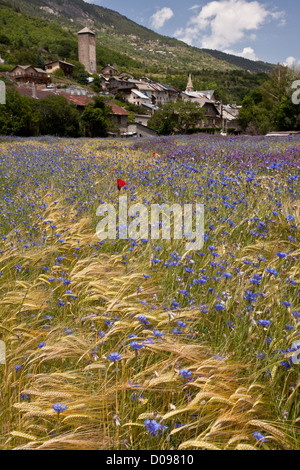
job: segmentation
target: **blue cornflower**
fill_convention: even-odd
[[[44,342],[42,342],[38,344],[38,348],[42,348],[47,344]]]
[[[154,419],[152,420],[146,419],[144,422],[145,425],[148,430],[152,436],[155,436],[158,431],[162,431],[161,432],[167,429],[167,426],[165,426],[159,423],[155,420]]]
[[[290,302],[286,301],[282,301],[282,305],[284,305],[285,307],[289,307],[293,304]]]
[[[266,327],[270,326],[271,322],[272,321],[268,320],[259,319],[258,322],[261,326]]]
[[[223,276],[224,277],[227,279],[231,278],[232,276],[232,274],[230,273],[225,273],[224,271]]]
[[[273,275],[277,275],[279,274],[277,270],[273,268],[266,268],[266,272],[271,274]]]
[[[119,353],[115,352],[108,354],[107,357],[110,361],[115,362],[121,359],[121,355]]]
[[[178,335],[182,334],[182,330],[181,332],[180,328],[176,328],[176,326],[173,330],[173,334]]]
[[[51,407],[53,408],[55,412],[57,412],[58,416],[61,412],[64,412],[67,408],[67,406],[66,405],[62,405],[62,403],[56,403]]]
[[[137,351],[138,350],[144,347],[144,345],[142,344],[140,344],[136,341],[132,341],[131,343],[130,341],[130,346],[135,350]]]
[[[264,435],[257,431],[254,431],[253,436],[254,434],[255,439],[260,442],[265,442],[267,441],[267,437],[266,439]]]
[[[150,324],[150,321],[148,321],[145,315],[140,315],[137,317],[139,321],[146,325]]]
[[[138,336],[136,334],[132,333],[128,335],[129,339],[135,338]]]
[[[252,292],[254,291],[247,290],[244,296],[244,297],[247,301],[251,303],[252,302],[256,302],[258,295],[259,294]]]
[[[158,337],[162,337],[164,334],[163,332],[156,329],[154,329],[153,332],[154,336]]]
[[[180,369],[179,371],[179,375],[180,375],[185,378],[189,378],[192,374],[192,371],[190,371],[187,369]]]
[[[222,311],[226,309],[225,303],[223,301],[219,303],[217,303],[216,302],[215,307],[217,311]]]

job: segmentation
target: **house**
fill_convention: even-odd
[[[148,124],[148,122],[151,117],[151,115],[147,114],[136,114],[135,117],[135,122],[136,124],[140,124],[144,126],[147,126]]]
[[[172,85],[160,84],[167,90],[168,96],[168,100],[170,101],[174,101],[176,102],[179,98],[180,100],[181,95],[181,91],[173,86]]]
[[[114,124],[119,128],[118,132],[120,136],[121,136],[127,132],[128,132],[128,119],[129,113],[124,109],[113,103],[107,101],[106,105],[111,108],[110,117],[113,123]]]
[[[61,92],[56,89],[47,88],[41,89],[36,86],[37,85],[33,85],[29,87],[18,87],[17,89],[20,94],[39,100],[41,100],[49,96],[62,96],[71,104],[75,105],[80,113],[82,113],[85,107],[90,104],[93,103],[93,99],[85,95],[79,95],[67,93],[65,91]]]
[[[113,76],[108,78],[102,75],[102,87],[107,90],[114,94],[118,94],[117,93],[130,91],[131,89],[136,87],[136,82],[138,81],[131,79],[121,78],[117,76]]]
[[[127,101],[132,104],[136,105],[141,106],[145,104],[151,104],[151,97],[148,96],[140,91],[136,89],[132,89],[130,95],[127,97]]]
[[[133,123],[128,125],[128,132],[123,135],[125,137],[130,137],[132,136],[141,138],[142,137],[154,137],[158,135],[157,132],[152,129],[151,129],[145,125],[143,125],[139,123]]]
[[[85,95],[72,94],[68,93],[61,92],[60,94],[59,92],[59,96],[63,96],[69,103],[75,105],[81,115],[84,110],[87,105],[94,103],[94,101],[92,98]]]
[[[146,111],[149,116],[150,114],[150,116],[154,114],[154,112],[158,110],[159,108],[159,107],[152,104],[142,104],[141,108],[145,108]]]
[[[151,98],[151,104],[153,104],[157,106],[160,105],[162,106],[166,104],[169,100],[169,94],[166,88],[162,85],[158,83],[150,81],[151,80],[145,79],[141,79],[140,81],[136,83],[136,85],[137,89],[143,93]]]
[[[202,127],[222,127],[223,121],[220,112],[217,105],[212,101],[205,97],[201,93],[193,91],[195,92],[182,92],[182,99],[185,101],[191,101],[200,104],[201,108],[203,109],[204,113],[205,120],[202,121],[201,124]]]
[[[64,61],[56,60],[58,61],[53,61],[45,65],[46,72],[50,73],[49,74],[53,73],[57,70],[62,70],[65,76],[70,78],[72,75],[74,67],[74,65],[66,62]]]
[[[31,65],[21,66],[23,65],[17,65],[11,70],[10,75],[14,79],[19,83],[44,84],[46,85],[50,82],[50,78],[47,72],[39,68],[35,67]]]
[[[223,121],[223,127],[226,133],[228,129],[234,130],[236,132],[240,132],[241,130],[239,122],[238,123],[239,110],[237,107],[233,107],[233,105],[222,105],[222,104],[218,106],[219,111]]]
[[[122,79],[134,79],[134,77],[131,73],[127,72],[121,72],[123,73],[119,74],[119,78]]]
[[[215,90],[201,90],[203,91],[199,91],[197,92],[203,95],[203,96],[208,98],[210,100],[215,102],[216,100],[216,94]]]
[[[188,80],[186,88],[185,93],[190,94],[196,93],[198,95],[208,99],[208,100],[216,102],[216,95],[215,90],[209,90],[195,91],[194,88],[191,74],[189,74]]]
[[[32,84],[32,86],[20,86],[16,89],[20,94],[24,96],[28,96],[29,98],[33,98],[39,100],[51,95],[54,94],[53,90],[51,89],[39,89],[36,84]]]
[[[111,77],[115,75],[116,75],[117,77],[118,73],[117,69],[112,66],[109,64],[108,64],[101,70],[101,74],[106,78],[107,78]]]

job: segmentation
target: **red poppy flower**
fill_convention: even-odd
[[[121,189],[121,188],[126,186],[126,182],[121,179],[117,179],[117,185],[119,192]]]

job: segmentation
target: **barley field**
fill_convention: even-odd
[[[192,135],[137,140],[65,139],[46,137],[34,139],[0,138],[0,338],[3,350],[0,368],[0,449],[68,450],[299,450],[300,401],[300,361],[296,355],[300,343],[300,250],[299,239],[300,207],[299,196],[300,138],[228,137]],[[186,251],[185,240],[120,239],[99,241],[96,231],[98,206],[107,203],[117,206],[120,194],[127,194],[129,204],[200,203],[205,207],[204,246],[199,250]],[[118,190],[117,179],[127,184]]]

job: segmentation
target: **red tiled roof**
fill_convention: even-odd
[[[116,115],[120,115],[129,116],[130,114],[124,109],[113,103],[109,102],[105,103],[112,109],[112,113]]]
[[[54,90],[45,91],[43,90],[36,90],[36,96],[39,100],[51,95],[62,96],[71,104],[73,104],[77,106],[86,106],[91,103],[93,103],[93,99],[88,97],[85,95],[74,95],[66,93],[61,93],[55,94]],[[32,98],[33,96],[33,92],[32,88],[18,87],[17,90],[18,90],[20,94],[25,95]]]
[[[33,97],[33,92],[32,88],[20,87],[18,87],[17,90],[21,95],[25,95],[31,98]],[[53,91],[48,91],[36,90],[36,95],[37,99],[41,99],[45,98],[50,95],[53,94]]]
[[[90,98],[85,95],[74,95],[66,93],[59,93],[60,96],[62,96],[67,99],[69,103],[74,104],[77,106],[86,106],[94,102],[92,98]]]

